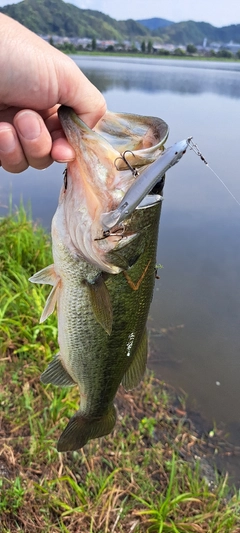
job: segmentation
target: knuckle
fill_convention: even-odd
[[[26,170],[28,167],[29,166],[26,160],[16,163],[5,161],[2,158],[1,163],[1,165],[3,169],[11,173],[20,173]]]
[[[53,161],[51,157],[49,156],[41,158],[28,158],[28,164],[33,168],[39,170],[43,170],[51,165]]]

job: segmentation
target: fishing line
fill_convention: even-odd
[[[240,203],[231,191],[224,182],[219,176],[210,166],[200,151],[197,145],[198,144],[193,143],[192,137],[188,142],[190,149],[194,151],[195,154],[199,156],[204,163],[205,163],[208,168],[217,178],[224,187],[228,192],[237,204],[240,206]]]

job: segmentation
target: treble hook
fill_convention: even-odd
[[[103,240],[109,237],[116,236],[121,238],[119,239],[122,239],[124,234],[125,228],[124,224],[122,222],[119,227],[120,228],[116,228],[112,233],[110,229],[104,230],[103,229],[102,236],[102,237],[96,238],[93,240],[98,241]]]
[[[125,150],[120,156],[115,159],[114,164],[116,169],[119,170],[121,170],[117,167],[116,162],[119,158],[120,159],[124,161],[129,169],[130,169],[133,175],[133,176],[137,177],[139,174],[139,173],[136,168],[133,167],[126,158],[125,154],[127,153],[131,153],[135,158],[135,154],[130,150]]]

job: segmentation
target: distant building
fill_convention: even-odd
[[[171,53],[172,51],[173,53],[176,48],[181,48],[184,52],[186,49],[186,47],[182,45],[177,46],[172,44],[166,43],[153,43],[152,47],[153,51],[153,52],[157,53],[160,50],[165,50],[170,52]]]
[[[50,42],[55,46],[67,44],[71,44],[80,49],[91,49],[92,45],[92,39],[88,38],[72,37],[53,35],[40,35],[40,37],[46,41]],[[113,40],[102,40],[96,39],[96,48],[99,50],[106,50],[111,49],[117,51],[130,51],[134,49],[141,52],[141,42],[125,40],[120,42]],[[234,54],[236,54],[240,49],[240,43],[234,43],[232,40],[228,43],[212,42],[208,44],[207,38],[204,38],[202,45],[195,46],[199,53],[205,55],[211,53],[212,51],[216,53],[222,50],[227,50]],[[172,54],[177,48],[185,52],[186,50],[186,46],[181,44],[177,45],[170,43],[163,43],[155,42],[152,46],[152,51],[157,54],[160,50],[164,50]]]
[[[230,42],[225,45],[222,45],[221,48],[227,50],[228,50],[233,53],[237,53],[240,49],[240,45],[239,43],[235,43],[231,40]]]
[[[98,40],[96,41],[97,49],[101,50],[105,50],[109,48],[109,47],[113,47],[114,48],[117,42],[118,41],[112,40]]]

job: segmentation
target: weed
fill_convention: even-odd
[[[22,207],[18,213],[0,221],[0,317],[1,339],[0,401],[1,405],[0,446],[0,511],[1,533],[148,533],[239,533],[239,514],[240,496],[235,490],[229,491],[226,478],[218,478],[210,466],[212,450],[219,449],[215,434],[208,440],[201,439],[191,425],[186,425],[185,412],[174,408],[168,386],[150,376],[131,394],[120,389],[116,399],[119,417],[115,430],[106,438],[93,440],[79,452],[58,454],[55,447],[57,437],[66,425],[66,420],[76,408],[79,400],[79,391],[42,385],[38,378],[57,348],[57,332],[56,317],[51,315],[46,324],[38,324],[47,291],[27,282],[29,276],[52,262],[50,241],[41,228],[31,224]],[[208,462],[214,482],[210,482],[202,473],[200,460],[203,455]]]
[[[140,434],[144,435],[148,435],[152,438],[154,434],[154,430],[157,422],[156,423],[156,419],[151,417],[152,418],[143,417],[139,424],[139,428]]]
[[[23,503],[25,490],[22,485],[22,481],[20,477],[16,477],[13,482],[8,488],[4,488],[3,480],[0,480],[1,497],[0,504],[0,511],[4,512],[11,509],[13,513],[17,512]]]

